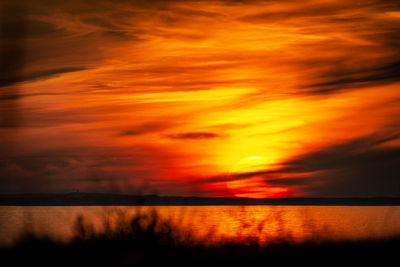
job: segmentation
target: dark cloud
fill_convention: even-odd
[[[100,148],[85,146],[78,148],[69,148],[49,149],[38,152],[25,152],[17,151],[13,154],[8,150],[6,151],[0,150],[0,193],[7,193],[12,192],[16,193],[39,192],[59,192],[72,191],[76,189],[87,191],[120,192],[138,189],[142,185],[144,180],[154,177],[153,170],[147,170],[142,168],[143,164],[150,159],[153,152],[149,147],[138,147],[130,148],[129,153],[125,151],[121,151],[111,148]]]
[[[103,177],[95,174],[91,177],[79,178],[75,180],[82,182],[90,182],[97,183],[107,181],[115,181],[120,179],[122,178],[115,177],[109,176],[111,177]]]
[[[15,35],[23,38],[26,36],[27,18],[27,11],[24,6],[16,5],[11,2],[0,3],[0,81],[9,77],[17,78],[21,77],[21,70],[25,67],[26,63],[24,59],[26,47],[24,41],[12,42],[6,42]],[[20,124],[20,105],[16,101],[0,107],[0,125],[3,125],[7,127],[18,127]],[[0,88],[0,100],[4,99],[9,100],[16,100],[20,97],[18,88],[12,87],[4,89]],[[11,16],[15,17],[15,21],[9,21],[7,18]]]
[[[323,82],[310,85],[310,88],[318,88],[316,89],[312,89],[307,92],[317,94],[323,94],[330,93],[345,89],[352,88],[357,88],[366,87],[389,84],[400,81],[400,54],[398,61],[391,62],[378,66],[373,66],[369,68],[355,72],[354,70],[348,70],[347,72],[337,73],[336,79],[334,79]],[[325,74],[328,76],[334,76],[334,73],[329,74]],[[400,37],[400,31],[399,34]]]
[[[279,171],[260,170],[262,171],[249,172],[241,173],[229,173],[206,178],[204,180],[204,178],[197,180],[194,181],[195,184],[203,184],[221,182],[225,182],[239,180],[246,179],[258,176],[268,176],[271,174],[276,173],[280,173],[280,171]]]
[[[187,133],[182,133],[170,135],[168,135],[169,138],[176,139],[207,139],[224,138],[228,136],[226,135],[210,132],[185,132]]]
[[[135,126],[121,132],[120,135],[134,136],[139,135],[160,131],[165,129],[171,126],[172,125],[160,122],[148,122],[150,123],[146,123],[139,125]]]
[[[4,30],[0,31],[0,37],[2,40],[13,41],[25,41],[22,39],[29,38],[33,38],[53,36],[57,35],[61,36],[62,32],[54,25],[50,23],[45,22],[28,18],[26,14],[21,13],[16,15],[15,12],[12,12],[7,14],[1,18],[2,22],[8,26]],[[25,10],[27,13],[30,10]],[[23,25],[20,24],[23,23]]]
[[[271,179],[267,179],[267,183],[270,185],[283,186],[287,186],[291,187],[296,186],[309,186],[319,178],[311,177],[296,177],[294,178],[287,178]]]
[[[398,174],[400,173],[400,148],[396,147],[384,146],[385,143],[391,141],[399,139],[399,134],[382,137],[372,136],[356,139],[341,145],[337,145],[308,154],[292,160],[286,163],[284,168],[279,171],[283,173],[302,173],[322,171],[323,175],[319,179],[324,183],[317,185],[305,185],[306,189],[311,195],[332,196],[396,196],[400,195],[400,178]],[[313,178],[312,173],[309,178]],[[286,184],[283,180],[281,184]]]
[[[48,78],[57,75],[70,72],[74,72],[84,70],[84,68],[73,68],[69,67],[71,68],[63,68],[47,70],[25,74],[13,75],[9,75],[8,77],[4,77],[2,74],[0,77],[0,87],[3,86],[7,86],[22,82]],[[10,95],[0,95],[0,100],[8,100],[10,99]]]
[[[353,140],[343,144],[333,146],[305,155],[299,157],[285,163],[285,167],[279,170],[282,173],[311,173],[309,177],[313,177],[312,172],[322,171],[324,175],[320,178],[323,183],[317,186],[309,185],[306,189],[311,195],[334,196],[395,196],[400,194],[400,180],[398,175],[400,171],[400,147],[385,146],[386,143],[394,140],[398,141],[400,136],[399,133],[387,136],[370,136]]]
[[[59,111],[49,112],[44,109],[26,109],[19,113],[19,117],[18,122],[20,123],[16,123],[12,116],[4,116],[0,123],[0,129],[15,128],[13,129],[34,128],[47,127],[51,126],[60,125],[66,125],[74,123],[88,123],[93,122],[93,115],[87,112],[88,108],[78,107],[80,108]],[[16,104],[15,101],[3,101],[0,106],[0,113],[7,114],[9,111],[11,106]],[[19,95],[18,98],[32,96],[31,95],[23,95]],[[15,134],[13,131],[9,134]],[[42,95],[47,95],[45,94],[39,94]]]
[[[395,147],[381,147],[383,144],[400,138],[400,133],[387,136],[378,136],[374,135],[349,141],[343,144],[335,145],[300,157],[284,163],[285,167],[279,171],[282,172],[306,172],[344,168],[361,167],[376,163],[380,161],[386,162],[400,157],[400,149]]]

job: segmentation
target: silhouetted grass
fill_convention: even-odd
[[[335,264],[341,265],[374,263],[379,266],[392,265],[397,265],[397,256],[400,246],[400,237],[385,239],[378,239],[362,241],[335,241],[321,240],[316,237],[300,242],[292,242],[290,235],[281,235],[285,238],[277,238],[267,243],[262,243],[257,235],[238,239],[227,239],[220,242],[209,242],[210,236],[206,236],[202,239],[196,238],[190,231],[184,230],[177,225],[166,219],[159,217],[155,211],[139,212],[131,217],[120,211],[115,219],[105,218],[102,230],[97,229],[80,215],[76,220],[74,238],[68,242],[55,241],[49,238],[26,234],[13,248],[4,248],[0,250],[1,262],[7,264],[2,266],[149,266],[178,266],[203,266],[207,264],[218,264],[226,266],[241,264],[245,266],[255,265],[278,266],[305,264],[309,266],[321,266]]]

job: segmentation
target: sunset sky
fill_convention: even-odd
[[[267,197],[330,196],[344,197],[400,196],[400,4],[399,0],[229,1],[150,1],[84,0],[62,1],[40,0],[4,0],[1,5],[0,16],[0,193],[61,193],[73,191],[220,197],[226,196]]]

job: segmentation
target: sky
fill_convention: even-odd
[[[0,9],[0,194],[25,193],[108,192],[113,193],[216,197],[355,197],[400,196],[400,3],[396,0],[374,0],[352,1],[341,0],[273,1],[141,1],[91,0],[52,1],[48,0],[4,0]]]

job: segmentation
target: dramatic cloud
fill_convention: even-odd
[[[223,138],[227,136],[225,136],[220,134],[209,132],[189,132],[185,133],[181,133],[172,135],[169,135],[170,138],[177,139],[206,139]]]
[[[308,193],[312,195],[327,196],[383,196],[387,195],[396,196],[400,195],[400,187],[398,174],[400,170],[400,148],[384,145],[390,142],[396,141],[400,141],[400,134],[396,134],[388,137],[381,137],[373,136],[355,139],[343,144],[336,145],[314,152],[305,155],[284,163],[284,167],[278,171],[281,173],[310,173],[311,180],[314,173],[322,172],[321,184],[315,185],[312,182],[308,184],[303,183],[308,178],[299,178],[299,185],[303,185]],[[267,179],[266,183],[287,184],[286,179],[278,180],[271,180]],[[289,178],[288,181],[296,183],[296,178]]]
[[[82,68],[62,68],[60,69],[46,70],[35,73],[32,73],[20,75],[16,75],[13,77],[10,75],[7,77],[0,79],[0,87],[3,86],[8,86],[21,82],[29,81],[44,78],[48,78],[52,76],[70,72],[73,72],[82,70]],[[11,100],[15,98],[9,95],[0,95],[0,100]]]
[[[162,131],[170,126],[170,125],[164,122],[148,122],[150,123],[146,123],[132,127],[122,132],[121,131],[121,135],[125,135],[130,136],[140,135],[148,133],[154,133],[152,132]]]
[[[378,135],[374,135],[355,139],[342,144],[333,145],[304,155],[298,156],[286,162],[283,162],[281,167],[273,170],[266,170],[244,173],[234,173],[220,177],[215,177],[199,181],[202,183],[210,183],[236,181],[241,181],[257,177],[263,177],[266,184],[273,186],[286,186],[295,187],[304,193],[316,196],[339,196],[343,197],[366,196],[373,197],[389,195],[397,197],[400,193],[400,188],[398,174],[400,170],[400,148],[388,146],[387,143],[400,141],[400,134],[386,136]]]
[[[353,196],[394,195],[398,187],[395,175],[398,170],[400,99],[400,4],[396,1],[377,0],[352,2],[343,0],[319,1],[315,0],[299,1],[158,1],[76,0],[70,1],[30,0],[16,1],[6,0],[1,3],[0,32],[0,173],[2,192],[46,192],[67,191],[73,188],[90,191],[119,191],[185,195],[265,197],[311,195]]]

